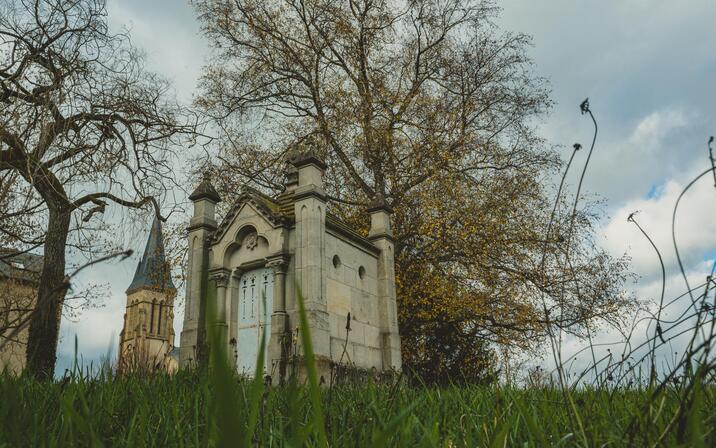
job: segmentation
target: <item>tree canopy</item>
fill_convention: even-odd
[[[280,162],[294,145],[309,145],[328,161],[327,188],[334,213],[366,232],[365,206],[376,199],[385,200],[395,210],[396,264],[400,325],[405,363],[424,378],[441,381],[449,377],[476,380],[489,370],[496,346],[534,349],[554,326],[579,335],[599,319],[614,323],[630,303],[620,289],[625,277],[625,260],[611,258],[593,243],[593,225],[599,215],[592,208],[576,210],[574,231],[570,231],[572,212],[561,197],[553,215],[554,194],[551,181],[562,166],[561,157],[536,135],[534,124],[551,106],[545,80],[535,75],[527,52],[529,36],[501,31],[493,22],[499,9],[490,1],[430,0],[402,1],[380,0],[208,0],[196,2],[204,32],[213,46],[213,56],[203,75],[197,105],[210,115],[220,132],[220,189],[232,191],[237,183],[250,182],[269,191],[281,189]]]

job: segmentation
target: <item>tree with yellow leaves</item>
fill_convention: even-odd
[[[281,189],[279,163],[295,144],[309,145],[328,161],[327,189],[334,213],[361,229],[365,206],[376,199],[385,199],[395,210],[396,262],[400,324],[405,365],[430,381],[483,379],[493,363],[492,347],[536,348],[554,326],[578,334],[601,319],[617,319],[629,303],[618,290],[624,278],[624,260],[613,260],[591,244],[591,226],[597,216],[583,211],[578,214],[567,261],[564,235],[572,212],[560,207],[548,233],[552,202],[547,180],[560,168],[560,158],[539,139],[530,123],[550,108],[544,80],[533,75],[525,49],[530,40],[526,35],[500,32],[492,21],[498,10],[490,1],[432,0],[199,0],[196,7],[214,54],[203,76],[197,103],[212,119],[221,136],[219,183],[228,190],[246,181],[266,190]]]

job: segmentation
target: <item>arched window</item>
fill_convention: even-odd
[[[153,333],[154,331],[155,310],[156,304],[156,298],[152,303],[151,307],[150,318],[150,324],[149,333]]]
[[[163,312],[162,310],[163,306],[163,302],[160,301],[158,305],[158,317],[157,332],[158,334],[162,334],[162,316]]]
[[[247,278],[243,276],[241,283],[242,283],[241,290],[240,295],[241,293],[241,319],[247,319],[247,286],[248,288],[247,282]]]
[[[251,310],[251,316],[252,320],[255,316],[255,309],[256,291],[256,287],[258,286],[256,283],[256,274],[255,274],[250,277],[251,283],[251,307],[250,312]]]

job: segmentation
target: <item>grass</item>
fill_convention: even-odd
[[[182,372],[172,378],[164,375],[89,379],[80,377],[61,383],[43,383],[24,378],[3,377],[0,384],[0,446],[251,446],[322,446],[448,446],[452,447],[501,446],[571,446],[583,444],[581,435],[575,434],[571,415],[560,391],[553,389],[518,389],[503,387],[398,388],[397,392],[386,386],[372,385],[337,386],[331,392],[331,401],[324,393],[320,400],[325,427],[317,427],[310,388],[294,384],[260,390],[255,420],[250,417],[255,398],[254,384],[249,380],[234,379],[220,397],[232,398],[231,415],[218,415],[223,406],[216,406],[217,390],[210,377],[196,372]],[[646,446],[655,443],[677,410],[680,401],[678,391],[668,391],[653,416],[642,411],[646,390],[609,392],[605,390],[580,390],[573,397],[585,427],[585,437],[590,446]],[[714,391],[709,388],[701,391],[698,417],[685,430],[692,431],[704,446],[715,446],[714,429],[716,423]],[[677,430],[663,441],[668,445],[676,444]]]
[[[211,351],[210,369],[184,370],[173,376],[163,374],[115,376],[105,367],[97,376],[82,375],[80,369],[59,382],[40,382],[25,376],[0,375],[0,447],[39,446],[213,446],[224,447],[275,446],[298,447],[305,446],[368,447],[393,446],[427,447],[586,446],[716,446],[716,388],[697,379],[657,390],[644,387],[609,389],[578,388],[568,394],[554,387],[517,388],[501,386],[408,387],[404,384],[382,385],[371,383],[322,387],[318,384],[302,298],[299,294],[300,324],[303,354],[308,364],[306,385],[292,380],[282,387],[266,387],[259,375],[254,380],[237,378],[226,359],[225,350],[218,350],[219,335],[208,327]],[[263,365],[261,349],[257,365]]]

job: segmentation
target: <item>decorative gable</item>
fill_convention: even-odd
[[[281,213],[279,204],[267,196],[252,188],[245,186],[227,214],[213,235],[212,242],[215,243],[221,241],[235,219],[246,205],[250,205],[253,210],[274,228],[283,226],[287,223],[288,219]]]

